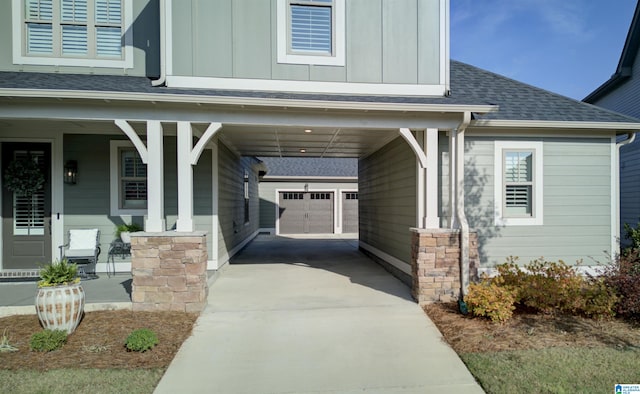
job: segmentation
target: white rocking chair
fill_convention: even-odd
[[[95,273],[95,269],[100,251],[99,243],[100,233],[98,229],[71,229],[68,234],[68,243],[64,245],[60,246],[61,259],[66,259],[68,262],[77,264],[80,278],[88,278],[87,272],[89,264],[93,264],[93,270],[88,272]]]

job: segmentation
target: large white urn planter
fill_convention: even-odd
[[[65,330],[69,335],[75,330],[83,316],[85,297],[84,291],[80,283],[65,285],[38,288],[35,300],[35,304],[38,317],[42,325],[45,329],[58,330]]]

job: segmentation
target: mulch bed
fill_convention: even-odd
[[[640,326],[619,319],[596,320],[575,316],[560,315],[556,316],[517,311],[512,318],[503,324],[497,324],[481,318],[460,315],[457,303],[425,305],[424,310],[438,328],[452,348],[459,354],[468,353],[537,349],[556,347],[585,347],[606,346],[620,348],[640,348]]]
[[[51,352],[34,352],[29,350],[29,341],[32,334],[42,330],[36,315],[22,315],[0,318],[0,336],[5,331],[11,345],[18,348],[19,352],[7,353],[0,353],[0,369],[9,370],[29,369],[43,371],[64,368],[130,369],[135,368],[166,368],[174,357],[182,343],[190,336],[197,315],[177,312],[96,311],[85,314],[76,331],[69,336],[66,343],[61,349]],[[124,344],[127,337],[134,329],[147,328],[153,330],[158,336],[159,344],[149,351],[143,353],[126,351]]]

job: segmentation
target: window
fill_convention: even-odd
[[[285,63],[328,65],[336,65],[343,66],[345,62],[345,9],[344,0],[278,0],[278,17],[277,21],[278,37],[278,63]]]
[[[115,216],[124,215],[146,215],[147,209],[147,166],[142,161],[137,151],[129,141],[119,140],[113,140],[110,144],[110,164],[111,168],[110,177],[110,199],[111,215]]]
[[[143,163],[137,151],[133,148],[123,148],[119,150],[120,162],[120,167],[119,171],[120,175],[120,189],[119,193],[120,199],[120,209],[135,209],[146,208],[147,198],[147,181],[146,164]]]
[[[131,0],[13,0],[14,11],[13,20],[15,38],[20,38],[14,41],[14,63],[19,64],[70,65],[104,67],[132,67],[132,51],[130,39]]]
[[[542,146],[542,142],[516,142],[496,141],[495,146],[495,225],[543,225],[543,207]]]
[[[358,193],[356,192],[348,192],[350,193],[345,193],[345,198],[348,200],[358,200]]]

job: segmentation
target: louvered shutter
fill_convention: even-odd
[[[87,15],[87,0],[61,0],[61,7],[62,55],[86,55],[88,48]]]
[[[115,57],[120,58],[122,55],[122,30],[121,26],[122,20],[122,4],[121,0],[96,0],[96,55],[99,57]]]
[[[332,53],[332,0],[316,0],[305,2],[310,4],[291,4],[290,9],[290,25],[291,49],[294,51],[306,51]]]
[[[516,216],[532,216],[532,204],[533,178],[532,174],[533,162],[533,152],[529,151],[511,151],[505,153],[505,207],[507,215]]]
[[[147,178],[146,166],[142,161],[139,155],[134,150],[123,150],[121,153],[121,188],[122,208],[142,208],[146,207],[147,193]]]
[[[26,50],[28,54],[53,54],[53,34],[52,30],[53,8],[52,0],[28,0],[25,4],[26,36]]]

